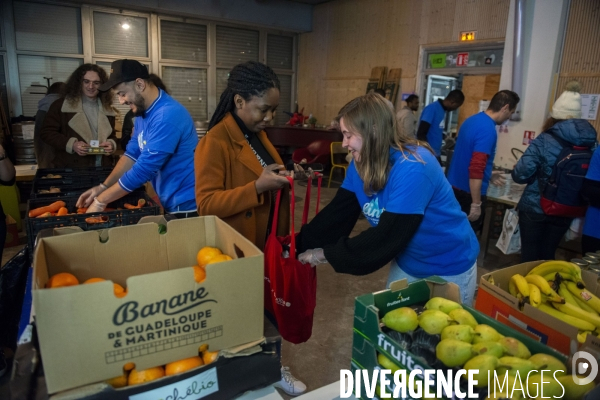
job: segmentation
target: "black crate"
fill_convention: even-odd
[[[96,186],[101,183],[109,176],[113,169],[109,167],[89,167],[85,168],[58,168],[38,169],[34,179],[30,198],[34,199],[41,198],[50,198],[68,196],[80,194],[94,186]],[[48,190],[53,187],[59,188],[61,192],[45,193],[39,193],[43,190]],[[60,175],[60,178],[43,178],[50,174],[55,175]]]
[[[160,207],[145,192],[137,191],[129,194],[120,199],[108,204],[107,208],[114,208],[116,211],[107,211],[99,213],[87,214],[73,214],[62,216],[58,216],[39,218],[36,217],[32,218],[27,217],[26,221],[29,248],[34,250],[35,240],[37,235],[42,229],[72,226],[77,226],[85,231],[112,228],[112,227],[130,225],[136,224],[143,216],[158,215],[160,212]],[[76,204],[79,196],[66,196],[59,199],[53,198],[48,198],[32,199],[28,201],[27,210],[28,217],[30,210],[48,205],[55,201],[61,200],[65,202],[69,212],[76,213],[77,211]],[[108,216],[108,221],[104,223],[90,224],[85,221],[85,219],[94,216]],[[124,209],[125,202],[135,206],[140,198],[146,199],[146,205],[138,209]],[[123,208],[119,210],[116,208]]]

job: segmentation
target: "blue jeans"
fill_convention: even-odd
[[[469,269],[461,274],[450,276],[439,276],[448,282],[452,282],[458,285],[460,289],[462,304],[472,306],[474,298],[474,294],[477,286],[477,262]],[[409,283],[421,279],[408,274],[401,269],[394,259],[391,264],[388,279],[386,286],[389,288],[390,284],[395,281],[406,278]]]

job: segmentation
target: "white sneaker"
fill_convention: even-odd
[[[289,371],[289,367],[281,367],[281,379],[279,383],[275,384],[276,387],[280,388],[287,394],[291,396],[296,396],[301,394],[305,392],[307,388],[305,384],[294,377]]]

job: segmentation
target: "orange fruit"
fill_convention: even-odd
[[[127,295],[127,291],[120,285],[116,283],[113,283],[114,293],[116,297],[121,298],[126,296]]]
[[[200,283],[204,281],[206,277],[206,273],[204,267],[194,266],[194,278],[197,283]]]
[[[88,284],[100,282],[105,281],[105,279],[101,278],[91,278],[83,282],[83,284]]]
[[[222,254],[221,250],[217,248],[213,247],[206,246],[201,249],[197,254],[197,258],[198,266],[202,267],[206,265],[207,264],[209,260],[218,255]]]
[[[207,266],[209,264],[220,263],[218,262],[229,261],[233,259],[229,256],[224,254],[221,254],[214,257],[207,262]]]
[[[162,366],[157,366],[159,367],[155,367],[140,371],[133,369],[130,373],[128,379],[128,385],[133,385],[140,384],[151,381],[161,378],[165,376],[165,371]]]
[[[105,382],[116,388],[121,388],[127,386],[127,382],[128,380],[127,376],[124,374],[117,377],[108,380]]]
[[[127,372],[133,370],[135,367],[135,363],[129,362],[123,366],[123,370]]]
[[[125,296],[126,296],[127,292],[122,286],[116,283],[113,283],[114,293],[116,297],[121,298]],[[91,278],[82,283],[84,284],[90,284],[105,281],[105,279],[101,278]]]
[[[170,363],[165,366],[166,377],[167,376],[178,374],[194,368],[200,366],[204,365],[203,359],[198,356],[187,358]]]
[[[203,354],[202,358],[205,365],[209,364],[217,360],[219,351],[209,352],[211,351],[205,351]]]
[[[68,273],[59,273],[52,276],[48,281],[46,285],[47,288],[54,288],[70,286],[78,285],[79,283],[78,279],[72,274]]]

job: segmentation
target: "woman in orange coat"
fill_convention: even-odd
[[[282,160],[268,139],[264,129],[272,120],[279,104],[280,84],[276,74],[266,65],[256,62],[248,62],[235,66],[230,72],[227,87],[221,96],[216,110],[209,124],[209,129],[205,137],[200,140],[195,152],[196,201],[199,215],[217,215],[262,250],[267,237],[274,206],[274,194],[280,189],[287,189],[289,185],[286,177]],[[289,395],[297,395],[306,391],[306,386],[292,376],[287,368],[283,366],[280,387]],[[283,195],[277,234],[281,236],[289,233],[289,196]]]

